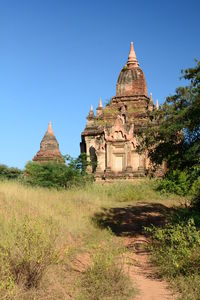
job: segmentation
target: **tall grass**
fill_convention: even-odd
[[[135,292],[132,285],[129,277],[124,272],[123,265],[123,256],[120,257],[120,249],[113,244],[112,248],[107,249],[99,247],[92,257],[90,266],[86,269],[82,276],[80,286],[80,293],[78,299],[83,300],[87,299],[90,300],[107,299],[111,299],[122,300],[131,299]]]
[[[147,202],[158,201],[163,201],[161,200],[169,201],[169,204],[176,203],[178,201],[182,202],[183,198],[176,195],[170,194],[165,194],[161,192],[157,191],[157,189],[160,183],[160,180],[151,179],[136,179],[132,181],[123,181],[108,182],[90,185],[86,186],[85,189],[88,192],[96,195],[100,195],[104,199],[110,199],[108,200],[119,204],[124,202],[143,201]]]
[[[0,298],[24,299],[28,293],[30,296],[30,288],[32,291],[31,297],[40,298],[44,291],[42,287],[42,280],[46,277],[45,281],[51,280],[47,274],[51,268],[52,277],[58,278],[58,269],[56,265],[61,258],[66,257],[66,248],[70,254],[79,251],[87,251],[89,243],[85,239],[86,235],[91,242],[94,236],[95,241],[102,238],[101,232],[94,228],[90,222],[90,217],[98,208],[100,204],[100,200],[99,196],[91,198],[87,193],[78,191],[60,191],[37,188],[25,187],[19,184],[10,182],[1,182],[0,185]],[[68,288],[64,286],[65,277],[60,279],[56,284],[62,287],[63,292],[62,299],[65,299],[66,296],[64,291]],[[50,286],[48,287],[50,300],[52,299]],[[57,289],[53,283],[52,288],[56,291]],[[61,263],[63,268],[65,263]]]
[[[162,201],[164,196],[156,192],[152,187],[153,181],[140,181],[135,184],[131,183],[99,184],[87,185],[83,188],[76,188],[58,191],[53,189],[34,188],[11,182],[0,182],[0,299],[70,299],[80,295],[81,284],[77,284],[77,275],[80,282],[88,282],[88,287],[92,281],[99,291],[104,288],[100,278],[107,278],[109,270],[111,274],[109,278],[112,283],[107,291],[108,299],[117,299],[116,294],[121,290],[121,299],[130,299],[122,288],[123,284],[128,291],[130,287],[122,270],[117,267],[117,258],[114,254],[113,244],[118,243],[118,248],[122,247],[119,240],[108,230],[93,225],[92,217],[103,208],[107,208],[126,205],[134,201]],[[108,266],[106,256],[93,259],[99,244],[103,254],[108,252],[113,256],[112,263]],[[84,256],[85,252],[90,256],[93,267],[84,264]],[[88,296],[88,289],[84,290],[86,299],[93,299]],[[167,201],[172,204],[175,199],[168,197]],[[85,270],[79,270],[80,260]],[[113,291],[118,287],[117,293]],[[118,284],[113,283],[117,280]]]
[[[58,256],[55,245],[56,235],[56,231],[52,224],[43,224],[41,221],[34,218],[25,217],[24,219],[18,220],[14,218],[6,222],[4,218],[0,219],[1,230],[0,257],[0,273],[1,277],[0,284],[0,295],[7,296],[12,294],[15,285],[19,285],[24,287],[24,289],[29,289],[33,287],[37,288],[44,274],[47,270],[48,266],[57,262]]]
[[[111,245],[115,239],[108,230],[102,230],[94,226],[91,221],[91,217],[103,206],[108,207],[113,205],[113,199],[106,195],[102,197],[101,188],[97,187],[89,187],[84,190],[76,189],[59,191],[51,189],[35,188],[25,186],[12,182],[0,182],[0,189],[0,298],[11,299],[26,299],[27,297],[33,299],[43,299],[44,295],[48,299],[67,299],[69,293],[73,294],[76,286],[76,280],[73,279],[73,271],[69,271],[70,260],[75,259],[77,254],[95,251],[97,244],[98,246],[103,240],[105,245]]]

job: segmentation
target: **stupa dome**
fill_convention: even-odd
[[[33,159],[33,161],[56,161],[63,161],[63,158],[61,154],[59,149],[59,145],[52,129],[51,122],[49,122],[49,125],[47,130],[40,144],[40,149],[37,153]]]
[[[118,97],[125,96],[129,96],[142,95],[147,96],[147,86],[145,77],[143,72],[138,63],[133,46],[133,44],[131,41],[131,46],[129,55],[127,63],[121,71],[119,75],[116,87],[116,96]]]

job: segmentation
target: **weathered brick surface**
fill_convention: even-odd
[[[116,89],[116,96],[118,97],[123,96],[127,96],[142,95],[147,96],[147,86],[143,71],[141,69],[139,66],[131,65],[126,65],[122,70],[118,78]]]
[[[48,129],[43,138],[40,144],[40,149],[35,156],[34,155],[33,161],[41,162],[56,161],[63,161],[63,158],[61,154],[59,149],[59,145],[53,132],[51,127],[51,123],[49,123],[49,125]]]
[[[105,178],[129,178],[143,176],[148,173],[150,166],[147,151],[143,153],[138,154],[136,150],[139,142],[138,133],[142,127],[146,126],[149,119],[149,112],[155,108],[153,103],[152,96],[148,97],[146,80],[143,72],[139,65],[133,47],[132,43],[127,63],[121,71],[119,75],[116,87],[116,95],[111,100],[103,109],[101,99],[95,116],[92,106],[87,119],[87,124],[82,134],[82,141],[81,146],[82,152],[86,152],[89,157],[91,148],[95,151],[97,159],[96,177]]]

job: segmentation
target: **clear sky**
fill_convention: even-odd
[[[0,163],[23,168],[26,162],[31,159],[39,149],[40,142],[51,120],[62,154],[69,154],[74,157],[78,156],[81,135],[86,123],[86,117],[92,103],[95,109],[101,96],[103,103],[115,95],[115,87],[119,73],[127,59],[131,41],[133,41],[137,57],[146,77],[148,89],[148,93],[152,92],[154,101],[158,98],[160,103],[164,102],[165,97],[173,93],[176,87],[183,84],[179,79],[181,70],[195,65],[194,58],[200,59],[200,0],[171,0],[165,1],[159,0],[78,0],[0,0],[0,158]]]

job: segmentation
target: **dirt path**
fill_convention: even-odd
[[[128,258],[129,263],[127,267],[129,275],[132,281],[134,286],[137,288],[138,292],[137,296],[132,299],[136,300],[172,300],[176,299],[176,298],[169,289],[169,288],[166,282],[158,278],[155,267],[150,263],[149,259],[149,255],[148,251],[144,247],[148,242],[146,237],[142,236],[138,236],[137,238],[125,238],[125,243],[127,248],[132,249],[129,253]]]
[[[100,214],[95,217],[101,227],[109,227],[116,235],[121,237],[125,245],[130,251],[128,251],[128,262],[125,268],[129,275],[134,285],[138,290],[138,295],[132,299],[137,300],[175,300],[176,296],[172,294],[166,282],[158,278],[156,268],[150,264],[149,255],[148,250],[145,250],[145,246],[148,242],[148,238],[143,228],[149,226],[152,224],[158,226],[163,225],[166,221],[166,215],[171,212],[172,209],[160,203],[149,203],[141,202],[132,206],[111,208],[112,209],[105,210]]]

